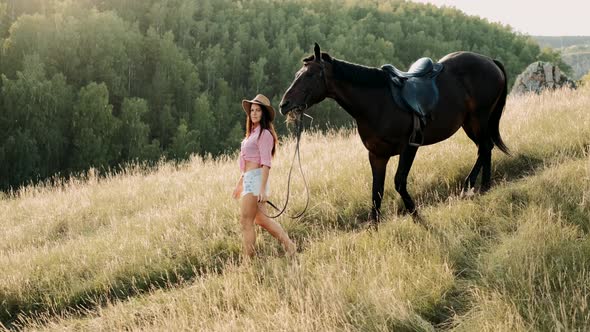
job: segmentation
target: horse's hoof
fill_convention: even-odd
[[[380,219],[380,215],[381,214],[372,212],[368,214],[367,218],[364,223],[367,224],[375,224],[379,223]]]
[[[365,230],[371,231],[374,230],[378,230],[379,227],[379,223],[377,221],[373,220],[369,220],[367,221],[361,225],[360,229]]]
[[[460,196],[460,198],[473,198],[471,197],[475,196],[475,189],[476,188],[472,187],[467,190],[462,190]]]
[[[413,209],[415,210],[409,211],[409,215],[413,221],[418,221],[422,219],[422,218],[420,214],[418,209]]]
[[[375,219],[367,219],[360,225],[362,229],[363,228],[371,228],[375,227],[379,224],[379,220]]]
[[[418,210],[415,205],[414,206],[413,204],[408,207],[406,206],[405,210],[407,214],[412,215],[412,216],[418,213]]]

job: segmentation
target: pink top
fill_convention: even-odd
[[[266,166],[271,167],[272,149],[274,145],[274,138],[268,129],[264,129],[259,138],[260,126],[258,126],[252,130],[249,136],[242,141],[239,161],[240,169],[244,173],[246,161],[251,161]]]

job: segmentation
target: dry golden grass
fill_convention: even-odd
[[[59,187],[41,186],[26,188],[14,197],[0,198],[0,225],[0,321],[9,327],[38,330],[218,330],[358,331],[455,329],[469,331],[581,329],[590,327],[588,303],[590,247],[587,234],[590,229],[590,93],[579,89],[509,99],[501,124],[501,134],[515,156],[493,155],[495,187],[488,194],[461,201],[456,194],[476,157],[476,147],[461,131],[448,141],[420,149],[410,176],[409,188],[422,210],[422,224],[400,213],[401,203],[392,186],[397,159],[390,161],[383,208],[385,220],[378,229],[366,229],[358,225],[369,212],[371,177],[366,151],[355,132],[304,133],[301,155],[312,198],[309,210],[301,220],[278,219],[302,247],[296,261],[284,258],[278,244],[266,234],[259,238],[259,258],[250,265],[239,265],[240,241],[237,203],[229,197],[239,175],[236,160],[230,156],[216,160],[196,158],[177,167],[164,163],[151,173],[134,169],[103,179],[74,180]],[[286,139],[279,150],[272,172],[272,201],[282,203],[294,142]],[[297,212],[304,207],[305,194],[301,178],[294,175],[290,212]]]

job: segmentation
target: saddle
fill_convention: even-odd
[[[418,60],[412,64],[407,72],[402,71],[390,64],[383,65],[381,69],[388,73],[390,90],[395,103],[400,107],[414,115],[413,120],[414,124],[409,144],[415,146],[420,146],[423,142],[423,138],[422,131],[431,112],[438,102],[439,96],[435,78],[442,72],[444,65],[440,63],[435,63],[429,58],[425,57]]]

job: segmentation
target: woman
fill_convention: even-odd
[[[274,155],[277,142],[277,136],[272,122],[275,116],[275,112],[268,98],[259,93],[253,100],[242,100],[242,106],[247,116],[246,121],[246,136],[242,142],[239,161],[242,174],[233,193],[235,199],[241,198],[241,206],[240,220],[243,237],[243,250],[246,258],[254,257],[256,236],[254,226],[254,222],[267,230],[271,235],[281,242],[287,255],[293,255],[296,251],[296,246],[289,238],[287,234],[279,224],[266,216],[266,210],[264,205],[268,198],[269,192],[269,174],[271,166],[271,160]]]

